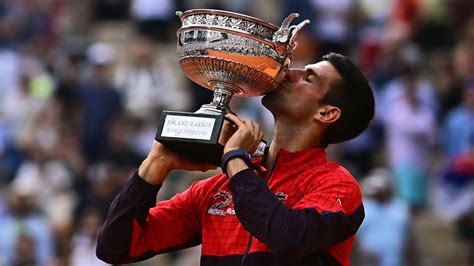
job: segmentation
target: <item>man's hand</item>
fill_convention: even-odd
[[[242,149],[246,150],[248,153],[252,154],[256,151],[258,144],[262,141],[263,137],[263,133],[261,130],[259,125],[250,119],[246,119],[242,120],[236,116],[230,113],[226,115],[226,118],[233,122],[237,127],[237,129],[233,135],[229,139],[226,143],[224,149],[224,154],[231,150]]]
[[[241,120],[236,115],[228,114],[225,116],[237,126],[237,130],[229,139],[226,144],[224,148],[224,154],[228,152],[233,150],[242,149],[246,151],[251,154],[254,153],[258,145],[263,139],[263,133],[261,130],[259,125],[251,120],[247,119]],[[230,160],[227,165],[227,175],[231,178],[237,173],[249,167],[241,158],[236,157]]]
[[[162,144],[156,141],[154,141],[150,152],[145,160],[143,161],[138,170],[138,174],[147,182],[153,185],[157,185],[162,184],[164,180],[172,170],[178,169],[192,171],[205,171],[218,168],[216,166],[209,164],[196,163],[188,160],[174,153],[168,149]]]

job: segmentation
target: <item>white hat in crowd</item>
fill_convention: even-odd
[[[93,64],[98,65],[107,65],[112,64],[115,60],[115,52],[114,48],[110,45],[104,42],[96,42],[89,47],[86,52],[87,59]]]

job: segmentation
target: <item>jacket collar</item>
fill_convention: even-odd
[[[278,153],[274,168],[283,169],[288,172],[295,172],[306,167],[299,167],[306,165],[320,165],[327,162],[326,153],[325,149],[321,148],[314,148],[306,150],[301,150],[292,152],[285,149],[281,148]],[[265,156],[255,158],[254,163],[261,166],[264,162]]]

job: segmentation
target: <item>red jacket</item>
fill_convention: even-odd
[[[349,256],[354,236],[364,217],[360,189],[355,179],[342,167],[336,163],[327,161],[324,149],[314,149],[306,151],[290,152],[281,149],[277,158],[274,169],[270,172],[262,168],[258,171],[247,169],[235,175],[231,180],[223,173],[210,178],[195,182],[190,188],[167,201],[160,202],[152,208],[154,199],[159,188],[151,186],[135,175],[114,201],[99,238],[97,254],[100,258],[112,263],[121,263],[144,259],[160,253],[196,245],[202,243],[201,265],[349,265]]]

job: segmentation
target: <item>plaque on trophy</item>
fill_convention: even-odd
[[[296,25],[291,25],[292,21],[298,17],[297,13],[290,14],[279,27],[254,17],[228,11],[207,9],[196,9],[183,12],[177,12],[182,24],[181,28],[177,31],[177,55],[179,64],[186,76],[199,85],[213,91],[214,96],[212,102],[204,105],[195,113],[167,111],[162,112],[155,139],[171,150],[193,161],[220,165],[225,140],[220,137],[226,113],[234,113],[230,110],[229,103],[233,96],[251,97],[264,95],[276,89],[283,78],[288,67],[292,60],[292,53],[296,45],[296,37],[299,30],[310,21],[306,20]],[[262,155],[266,144],[262,143],[258,147],[255,155]]]

